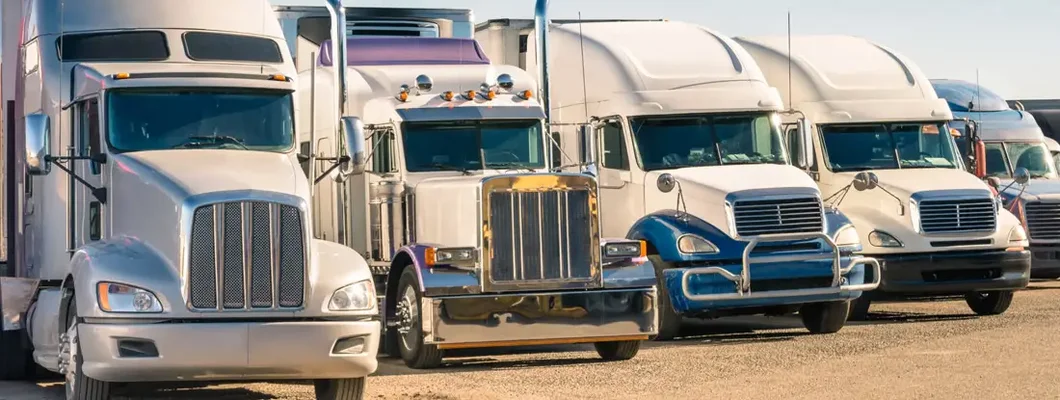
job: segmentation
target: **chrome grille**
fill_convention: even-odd
[[[305,239],[302,212],[294,206],[259,201],[242,201],[212,204],[200,207],[194,211],[189,246],[188,271],[189,303],[192,309],[233,310],[289,308],[297,308],[303,306],[306,272]]]
[[[953,199],[923,200],[919,202],[918,206],[921,230],[924,233],[934,233],[953,234],[975,232],[987,232],[994,231],[996,226],[996,212],[994,200],[988,198],[981,198],[977,199]]]
[[[592,225],[588,190],[558,190],[554,191],[507,191],[493,192],[489,194],[491,232],[490,277],[493,282],[542,281],[551,280],[584,280],[592,277]]]
[[[801,197],[793,198],[735,201],[732,207],[736,230],[738,236],[754,236],[770,234],[816,233],[824,231],[823,208],[819,199],[815,197]]]
[[[1028,228],[1030,238],[1040,240],[1060,240],[1060,203],[1047,202],[1029,202],[1025,204],[1025,218]]]

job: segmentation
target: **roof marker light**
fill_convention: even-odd
[[[452,101],[455,95],[454,94],[452,91],[447,91],[442,94],[442,98],[447,101]]]
[[[283,81],[285,82],[290,80],[284,75],[280,74],[274,74],[269,77],[270,80],[279,81]]]
[[[130,74],[126,72],[120,72],[122,73],[117,73],[113,75],[113,79],[119,80],[122,79],[126,79],[130,78]]]
[[[525,99],[525,100],[529,100],[532,96],[533,95],[531,90],[525,90],[521,93],[520,93],[519,97]]]
[[[409,94],[409,86],[403,84],[399,89],[399,94],[398,92],[397,98],[402,102],[404,102],[408,100]]]
[[[486,98],[489,100],[493,100],[496,96],[496,92],[493,90],[489,90],[486,94]]]
[[[469,90],[465,95],[465,97],[469,100],[474,100],[476,92],[473,90]]]

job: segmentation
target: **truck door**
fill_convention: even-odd
[[[640,180],[634,180],[631,168],[631,158],[628,150],[630,147],[626,138],[624,126],[620,118],[604,118],[596,127],[599,159],[599,180],[601,228],[603,237],[625,237],[630,227],[643,213],[643,190]]]
[[[105,204],[93,196],[91,189],[71,179],[72,191],[71,200],[71,249],[76,249],[94,241],[100,240],[105,236],[106,216]],[[102,123],[99,112],[99,99],[95,97],[77,102],[73,108],[74,121],[70,143],[73,143],[75,156],[95,156],[102,152]],[[71,161],[72,171],[95,188],[104,187],[106,171],[101,164],[88,160]]]

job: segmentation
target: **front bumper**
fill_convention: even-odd
[[[988,250],[986,251],[966,251],[908,255],[887,255],[875,256],[883,263],[883,279],[878,291],[893,294],[928,295],[952,295],[985,290],[1007,290],[1025,288],[1029,283],[1031,264],[1031,252],[1026,250],[1020,251]]]
[[[115,382],[259,380],[286,379],[335,379],[365,377],[376,370],[380,327],[378,321],[366,321],[170,323],[142,324],[79,324],[78,336],[84,361],[83,370],[86,375],[99,380]],[[158,352],[156,357],[134,357],[118,348],[128,342],[153,343]],[[357,354],[333,354],[337,342],[349,338],[362,338],[363,349]]]
[[[1032,278],[1046,278],[1050,279],[1060,277],[1060,245],[1056,244],[1036,244],[1032,242],[1030,248],[1032,254],[1031,271]]]
[[[656,288],[648,288],[542,293],[512,293],[422,298],[421,314],[426,344],[436,344],[441,349],[571,343],[582,343],[623,340],[644,340],[657,333],[657,306]]]

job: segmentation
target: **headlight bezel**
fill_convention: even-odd
[[[469,267],[475,267],[478,263],[478,249],[473,247],[436,248],[430,247],[425,250],[424,258],[427,265],[431,267],[438,266]]]
[[[365,279],[341,287],[335,290],[328,298],[327,309],[330,312],[357,312],[374,311],[378,308],[374,281],[371,279]],[[353,307],[353,301],[358,294],[363,294],[366,300],[364,307]],[[340,294],[344,295],[346,300],[350,302],[350,305],[345,307],[338,306],[336,302]],[[358,293],[356,290],[363,287],[362,293]]]
[[[157,314],[165,312],[165,308],[155,293],[147,289],[133,285],[110,281],[101,281],[96,283],[96,296],[98,307],[102,312],[117,314]],[[137,309],[137,303],[148,302],[147,309]]]
[[[852,247],[861,246],[860,238],[860,234],[853,225],[846,225],[838,230],[832,239],[836,246],[843,247]]]
[[[628,240],[618,240],[605,242],[601,244],[601,251],[603,258],[608,260],[641,258],[646,257],[647,249],[646,242],[641,240],[634,241]],[[620,247],[622,251],[610,252],[610,249],[615,249]]]
[[[688,255],[695,255],[716,254],[720,253],[720,249],[710,241],[696,234],[682,234],[677,241],[677,248],[680,253]],[[698,249],[699,246],[706,246],[702,249]]]
[[[868,234],[868,241],[870,245],[879,248],[904,248],[904,244],[896,237],[894,235],[884,231],[874,230]]]

